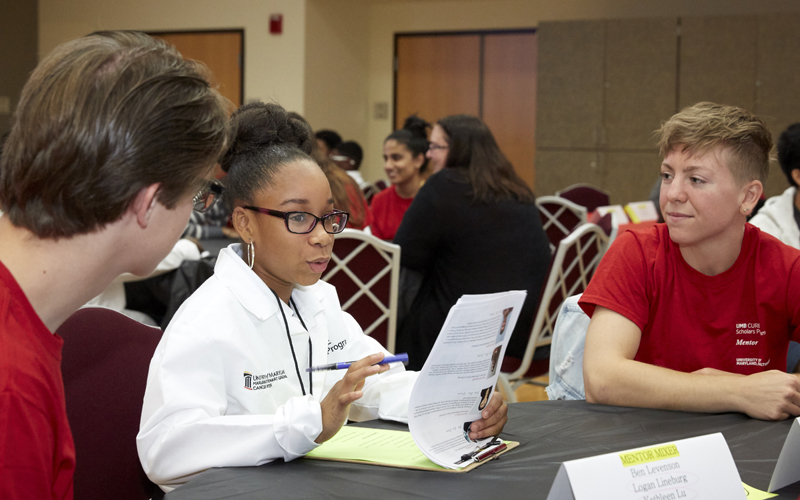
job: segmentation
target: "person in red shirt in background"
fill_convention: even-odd
[[[800,253],[745,221],[761,197],[773,141],[765,122],[742,109],[705,102],[682,110],[661,126],[659,146],[662,155],[660,205],[666,224],[620,235],[607,252],[578,304],[592,318],[586,335],[584,369],[586,400],[595,403],[700,412],[741,412],[758,419],[777,420],[800,415],[800,378],[785,372],[789,340],[800,340]]]
[[[372,233],[379,238],[386,240],[392,240],[397,232],[404,215],[423,183],[423,174],[427,166],[426,154],[428,149],[427,133],[428,123],[414,115],[406,119],[403,129],[397,130],[388,136],[383,147],[384,169],[392,185],[374,195],[370,206],[373,216]]]
[[[62,339],[53,333],[72,313],[102,291],[121,273],[148,275],[169,252],[182,233],[193,208],[206,209],[213,200],[207,189],[215,164],[228,142],[229,129],[225,102],[208,83],[205,70],[196,63],[184,60],[175,49],[144,34],[131,32],[101,32],[60,45],[37,66],[24,87],[0,161],[0,287],[0,498],[72,499],[75,451],[66,413],[63,383],[60,370]]]

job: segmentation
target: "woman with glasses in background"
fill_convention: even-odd
[[[428,123],[414,115],[406,119],[403,128],[394,132],[387,137],[383,146],[384,170],[392,186],[375,194],[370,205],[373,217],[371,228],[373,235],[385,240],[392,240],[405,214],[423,183],[427,165],[426,153],[428,149],[427,133]]]
[[[336,434],[347,418],[357,421],[378,418],[406,421],[408,399],[417,373],[406,372],[402,365],[375,365],[387,352],[373,339],[365,335],[352,317],[341,309],[334,287],[319,280],[331,257],[334,236],[345,228],[349,214],[335,209],[331,189],[323,172],[309,155],[313,139],[307,125],[289,116],[279,105],[255,103],[244,106],[233,116],[236,132],[234,143],[221,163],[228,175],[225,199],[232,209],[233,225],[243,242],[221,250],[213,275],[183,305],[169,325],[151,363],[138,442],[140,458],[149,478],[168,491],[197,473],[212,467],[261,465],[276,459],[290,460],[302,456]],[[506,408],[501,401],[492,401],[490,418],[477,422],[476,437],[495,435],[504,426]],[[313,366],[357,360],[348,370],[307,371]]]
[[[408,311],[399,321],[397,340],[398,351],[409,353],[409,366],[420,370],[434,343],[450,309],[463,294],[491,293],[512,290],[527,290],[528,294],[507,350],[508,355],[518,357],[523,355],[550,260],[549,244],[541,223],[533,192],[516,174],[513,167],[501,151],[488,127],[476,116],[456,115],[441,119],[433,127],[427,156],[436,175],[432,176],[420,190],[406,214],[393,241],[402,247],[401,262],[406,279],[416,275],[419,289]]]

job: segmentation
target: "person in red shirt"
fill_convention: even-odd
[[[61,45],[40,62],[25,85],[0,160],[0,284],[0,498],[71,499],[76,456],[66,414],[64,388],[60,370],[62,339],[53,333],[76,310],[106,288],[121,273],[149,275],[178,240],[193,208],[206,210],[213,201],[208,189],[214,166],[229,140],[225,101],[209,86],[204,68],[182,58],[175,49],[144,34],[131,32],[100,32]]]
[[[676,114],[661,127],[659,146],[662,155],[660,203],[665,222],[647,230],[623,233],[608,251],[579,303],[592,318],[587,332],[584,359],[584,380],[588,402],[701,412],[741,412],[760,419],[778,420],[800,415],[800,378],[785,372],[788,342],[800,338],[800,251],[789,247],[745,221],[761,196],[768,169],[772,138],[764,121],[739,108],[701,102]]]
[[[379,238],[386,240],[393,240],[405,214],[423,183],[422,175],[426,170],[428,145],[426,129],[430,124],[415,116],[411,116],[405,121],[404,128],[391,133],[385,141],[383,147],[384,169],[392,185],[373,196],[370,206],[373,217],[371,228],[372,233]]]

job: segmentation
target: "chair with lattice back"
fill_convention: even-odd
[[[371,203],[373,196],[387,187],[386,182],[382,180],[379,180],[366,186],[362,190],[363,194],[368,204]]]
[[[586,208],[588,212],[594,212],[598,207],[610,205],[610,194],[590,184],[582,183],[578,183],[570,186],[555,193],[555,196],[564,198]]]
[[[586,208],[562,198],[554,196],[544,196],[536,198],[536,203],[544,229],[550,243],[551,253],[555,252],[559,242],[568,235],[576,228],[587,221],[587,212]]]
[[[395,350],[398,293],[400,262],[400,246],[385,241],[359,230],[346,229],[341,233],[336,235],[331,262],[322,279],[336,287],[342,309],[351,314],[363,329],[365,334],[372,336],[391,352]]]
[[[514,391],[522,385],[531,381],[529,372],[536,348],[550,344],[556,319],[562,304],[566,298],[583,292],[606,249],[608,238],[600,227],[591,223],[583,223],[568,236],[560,241],[551,265],[525,352],[518,368],[512,372],[500,372],[499,384],[503,389],[508,401],[515,402]]]

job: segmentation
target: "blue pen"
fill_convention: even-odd
[[[312,367],[306,369],[306,372],[319,371],[324,371],[346,369],[350,367],[350,366],[357,361],[352,361],[348,362],[342,362],[316,366]],[[408,363],[408,353],[402,353],[397,355],[384,357],[384,359],[376,364],[381,365],[396,362]]]

